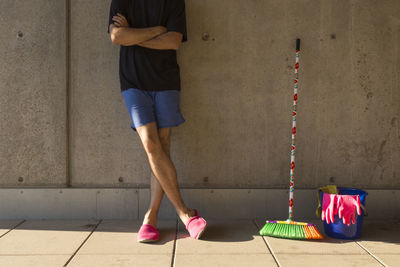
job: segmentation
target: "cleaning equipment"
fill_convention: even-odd
[[[294,182],[295,153],[296,120],[297,99],[298,79],[299,59],[300,47],[300,39],[296,39],[296,55],[295,68],[294,91],[293,105],[292,122],[292,136],[291,151],[290,174],[290,182],[289,205],[289,216],[288,220],[284,221],[266,221],[266,223],[263,227],[259,232],[260,235],[264,235],[283,238],[296,239],[319,239],[323,238],[322,236],[314,224],[307,223],[303,222],[295,222],[293,215],[293,204]]]
[[[325,193],[334,194],[338,194],[338,190],[336,185],[328,185],[326,186],[317,188],[318,206],[316,210],[316,216],[319,218],[321,218],[321,211],[322,211],[320,195],[319,191],[321,191]]]
[[[360,196],[358,195],[337,195],[337,204],[338,214],[339,218],[342,218],[343,224],[347,224],[349,227],[351,223],[355,224],[355,214],[361,215],[360,200]]]
[[[324,193],[323,198],[323,204],[321,216],[321,219],[329,224],[330,222],[334,222],[334,215],[336,215],[338,211],[337,206],[338,195],[336,194],[332,194]]]
[[[355,224],[355,214],[361,215],[360,199],[359,195],[344,195],[324,193],[323,196],[323,204],[321,216],[320,218],[328,224],[336,222],[335,221],[334,215],[338,214],[339,219],[342,219],[343,223],[349,225],[350,227],[350,223]]]
[[[347,196],[359,196],[360,206],[361,210],[357,209],[357,204],[353,204],[360,213],[360,215],[355,215],[355,223],[348,224],[347,220],[345,225],[339,217],[339,209],[346,209],[341,203],[337,203],[339,207],[337,214],[335,214],[331,223],[327,223],[324,219],[324,230],[327,235],[334,238],[345,239],[356,239],[360,237],[362,228],[363,217],[368,215],[365,206],[365,201],[367,192],[359,189],[340,187],[338,187],[338,195],[342,197],[342,201],[347,198]],[[322,206],[324,206],[325,195],[328,194],[318,189],[320,199],[322,200]],[[357,201],[357,197],[356,197],[355,201]],[[342,214],[340,215],[347,216]]]

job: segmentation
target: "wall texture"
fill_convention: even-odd
[[[182,78],[181,107],[186,122],[172,131],[172,158],[176,165],[180,186],[188,188],[283,188],[288,187],[291,134],[291,116],[293,87],[294,41],[297,36],[303,40],[300,59],[295,178],[297,188],[312,188],[330,183],[365,188],[400,188],[400,134],[399,130],[400,96],[400,2],[396,0],[375,1],[369,0],[296,0],[185,0],[188,26],[188,42],[182,45],[179,54]],[[0,69],[0,182],[2,186],[64,186],[69,177],[73,187],[145,187],[149,185],[150,169],[138,136],[130,127],[130,120],[120,92],[118,76],[119,46],[112,44],[106,31],[110,1],[79,0],[63,1],[36,0],[28,3],[22,1],[2,0],[0,4]],[[70,63],[70,76],[66,70]],[[69,9],[70,21],[66,16]]]
[[[66,39],[65,31],[66,15],[65,1],[54,1],[44,0],[26,1],[0,0],[0,186],[65,186],[67,169],[66,160],[67,153],[66,130],[67,117],[66,108]]]

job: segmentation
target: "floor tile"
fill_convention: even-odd
[[[78,252],[77,255],[90,254],[152,254],[172,254],[176,230],[176,221],[159,221],[157,227],[160,233],[159,241],[154,243],[141,243],[137,242],[137,233],[143,221],[131,220],[103,220],[96,230]]]
[[[217,267],[219,266],[224,267],[228,266],[232,267],[236,266],[238,267],[249,266],[254,267],[277,266],[273,258],[270,254],[263,253],[261,254],[209,254],[193,255],[191,254],[177,255],[174,266],[179,267],[193,266],[200,267]]]
[[[197,266],[277,266],[265,243],[262,238],[258,234],[258,230],[253,221],[249,220],[236,220],[232,221],[218,220],[207,220],[207,227],[200,240],[191,239],[184,225],[180,222],[178,233],[175,254],[175,266],[187,266],[195,262]]]
[[[165,267],[171,267],[172,255],[168,254],[146,254],[142,255],[134,254],[111,254],[107,255],[89,254],[86,255],[79,255],[73,258],[68,267],[81,267],[85,266],[89,267],[93,266],[98,267],[107,267],[111,266],[128,267]]]
[[[103,220],[96,230],[73,258],[68,266],[171,266],[174,242],[176,231],[176,220],[162,221],[158,221],[157,226],[160,233],[159,241],[154,243],[141,243],[137,242],[137,233],[143,221],[131,220]]]
[[[16,219],[18,220],[0,220],[0,236],[1,236],[7,233],[11,229],[18,225],[20,223],[24,221],[24,220],[20,219],[22,220]]]
[[[189,234],[182,223],[179,224],[179,230],[177,240],[176,253],[177,255],[188,254],[254,254],[270,253],[262,238],[258,235],[257,228],[251,220],[239,220],[231,221],[211,220],[207,220],[207,227],[200,240],[190,238]]]
[[[203,266],[277,266],[274,256],[282,266],[380,266],[379,260],[389,266],[400,266],[400,222],[364,221],[361,238],[356,240],[346,240],[336,239],[325,236],[321,220],[311,220],[325,237],[321,240],[292,240],[259,235],[259,228],[265,224],[265,220],[207,220],[208,226],[200,240],[191,239],[183,224],[179,221],[174,258],[173,255],[176,231],[176,220],[160,220],[157,226],[160,231],[160,239],[158,243],[143,244],[136,241],[138,231],[142,222],[137,220],[102,220],[94,232],[98,220],[28,220],[19,225],[24,220],[1,220],[0,225],[0,254],[0,266],[63,266],[78,248],[77,252],[67,266],[170,266],[173,260],[175,265],[183,267],[188,265]],[[373,254],[378,260],[371,256],[366,250]],[[271,255],[268,245],[273,250]]]
[[[388,266],[394,266],[392,267],[399,266],[400,266],[400,254],[374,254],[375,256],[385,264]]]
[[[363,266],[383,266],[372,257],[373,256],[367,255],[358,255],[360,254],[352,255],[316,255],[294,254],[277,254],[276,256],[281,265],[285,267],[297,267],[304,266],[311,267],[313,266],[318,267],[323,266],[336,267],[348,267],[352,266],[356,267]]]
[[[6,267],[14,266],[18,267],[20,266],[27,267],[46,267],[63,266],[72,255],[67,254],[63,255],[17,255],[19,256],[13,255],[0,255],[0,267]]]
[[[65,254],[72,255],[87,237],[91,232],[98,221],[92,220],[27,220],[16,228],[0,238],[0,255],[13,255],[17,254],[22,255],[50,255]]]
[[[362,227],[361,237],[358,242],[372,253],[375,254],[395,254],[400,255],[400,223],[392,222],[365,222]]]

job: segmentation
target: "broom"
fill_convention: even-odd
[[[290,183],[289,206],[289,216],[288,220],[284,221],[271,221],[267,220],[265,225],[263,227],[259,232],[260,235],[264,235],[283,238],[294,239],[319,239],[323,238],[322,236],[314,224],[302,222],[298,222],[294,221],[293,212],[293,204],[294,182],[295,153],[296,120],[297,97],[298,81],[299,58],[300,48],[300,39],[296,39],[296,55],[295,68],[294,91],[292,123],[292,137],[291,152],[290,175]]]

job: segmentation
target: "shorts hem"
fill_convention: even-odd
[[[164,125],[158,125],[156,126],[160,129],[161,128],[165,128],[176,127],[184,123],[186,121],[184,120],[177,123]]]
[[[163,128],[177,127],[178,126],[184,123],[186,121],[184,120],[182,121],[181,121],[177,123],[172,124],[160,125],[156,124],[158,129]],[[135,127],[131,126],[131,129],[135,131],[137,131],[136,128],[147,124],[150,123],[154,122],[158,123],[155,121],[150,121],[146,123],[144,123]]]
[[[154,122],[156,122],[156,120],[151,120],[153,121],[147,121],[149,122],[142,123],[138,125],[132,126],[131,124],[131,128],[135,131],[137,131],[136,128],[139,127],[140,127],[147,124]]]

